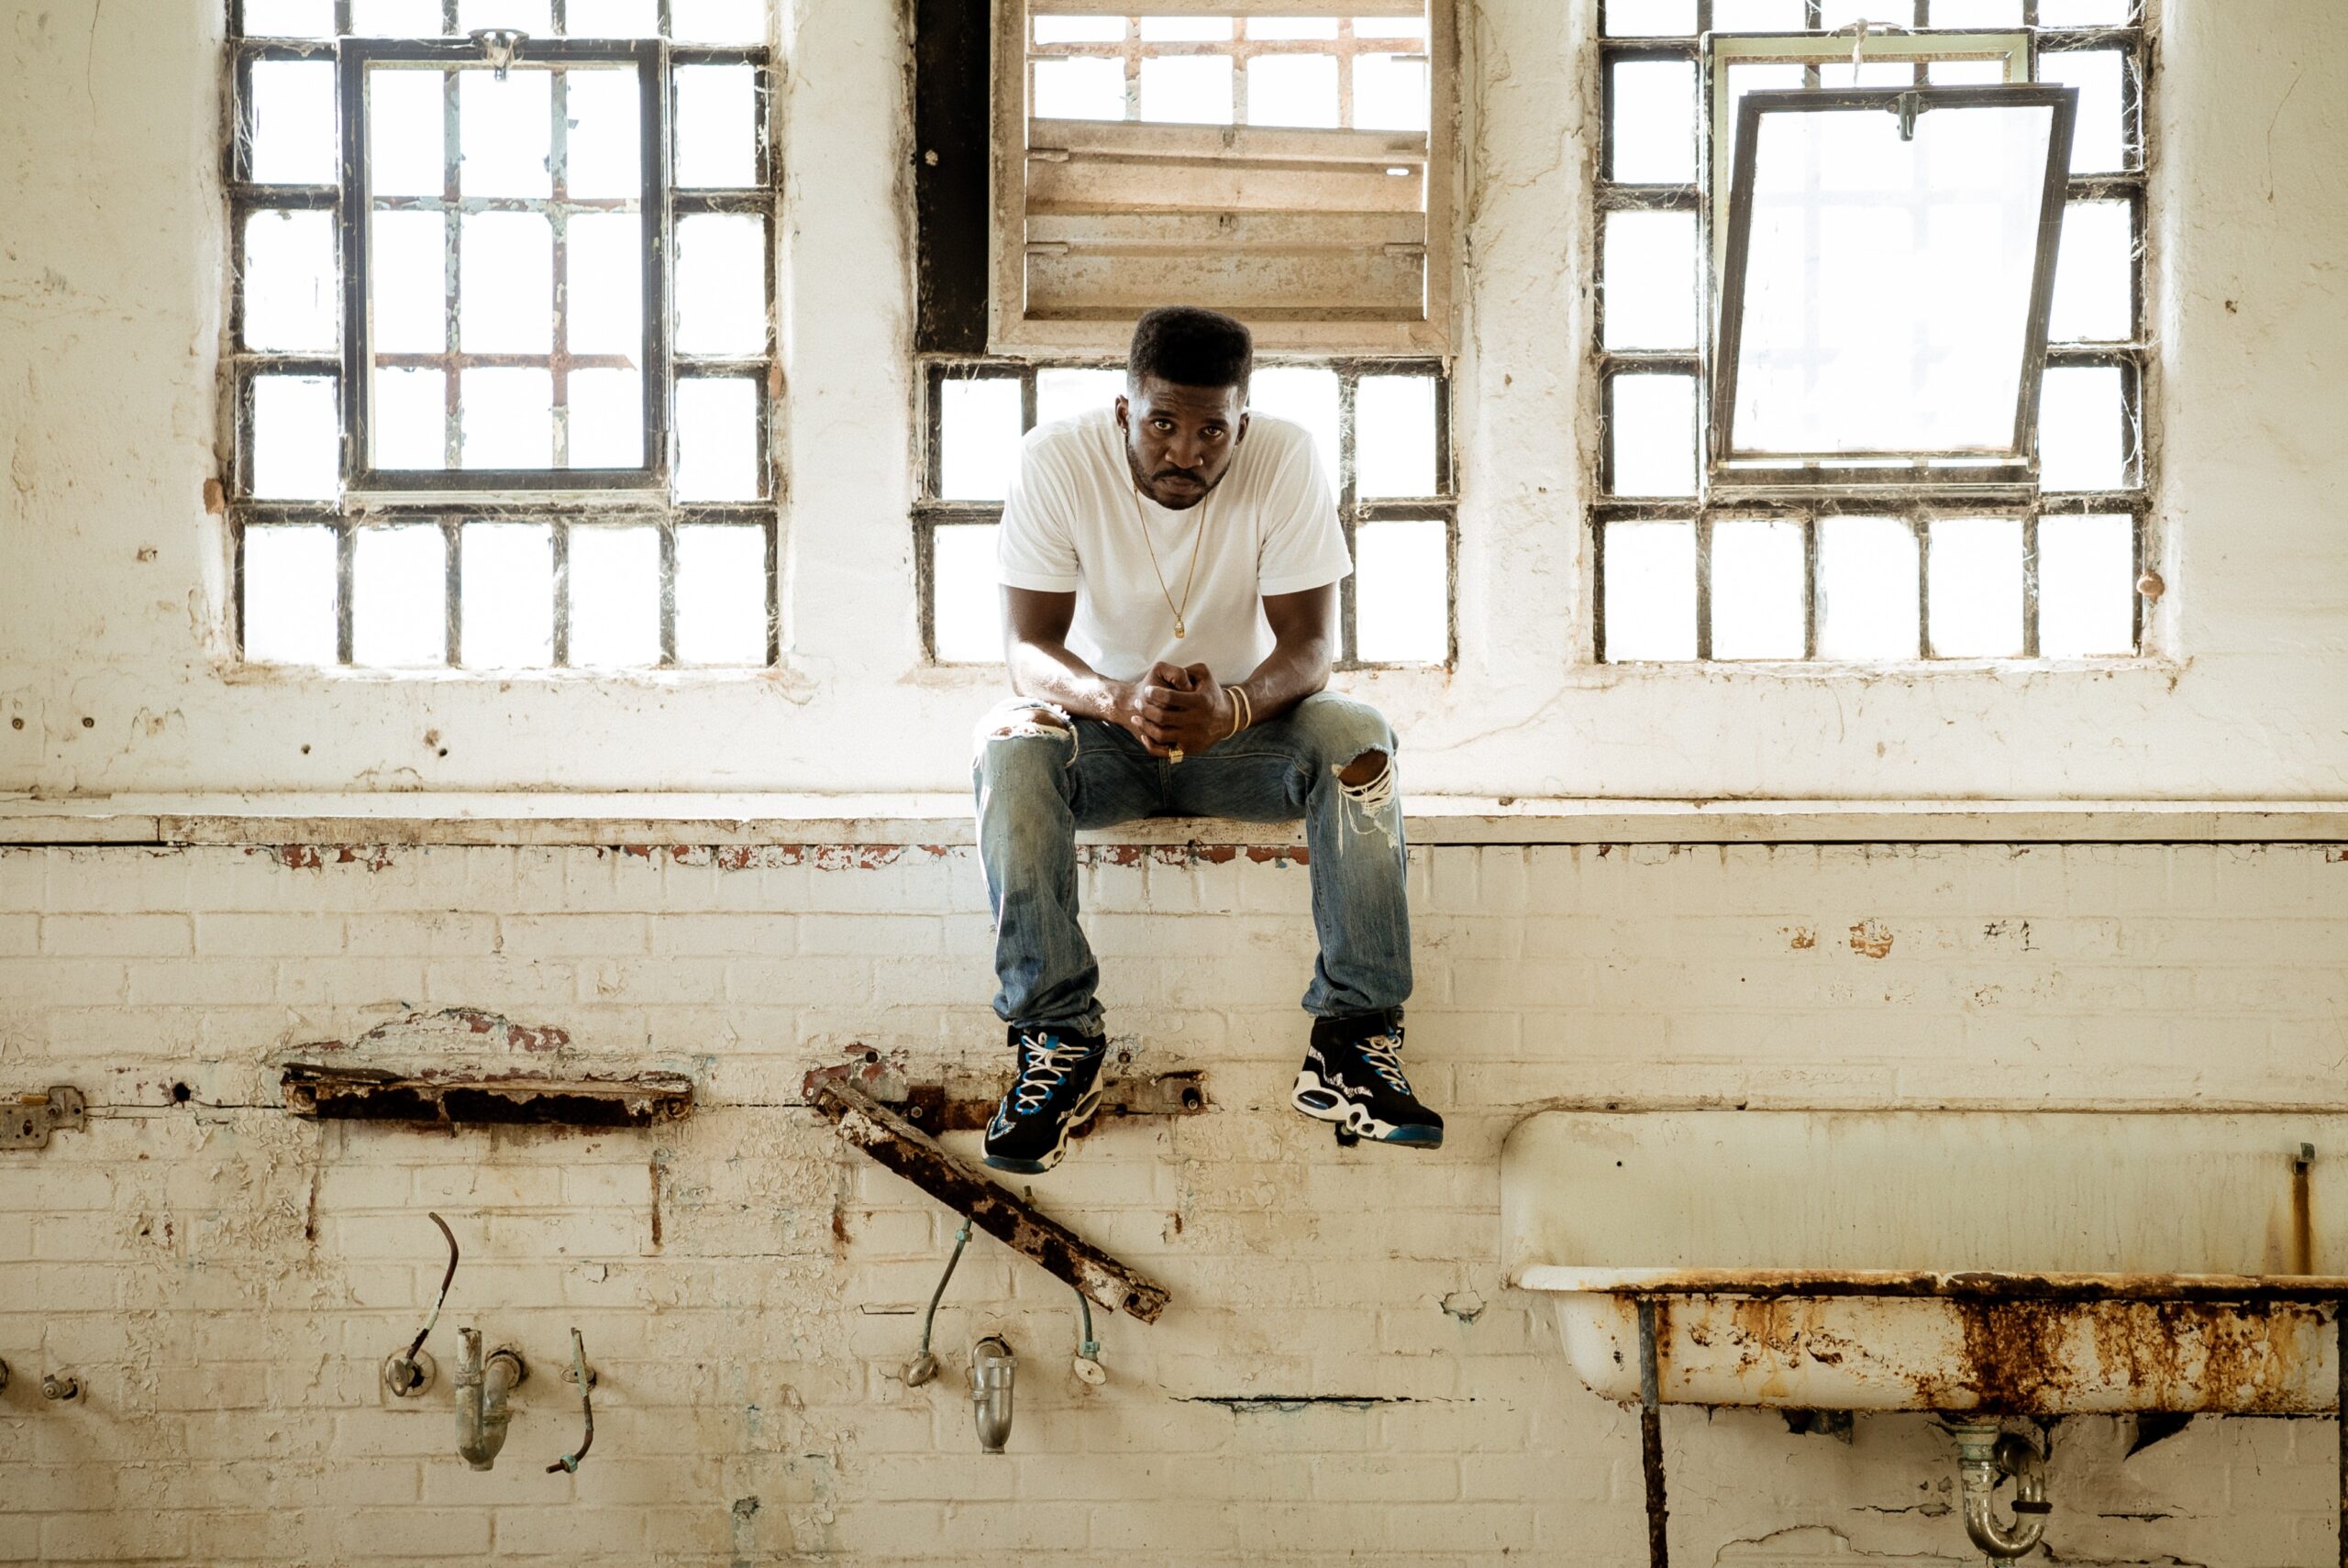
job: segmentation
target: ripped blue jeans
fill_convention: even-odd
[[[1395,736],[1375,708],[1339,694],[1323,692],[1179,764],[1151,756],[1121,726],[1015,699],[997,706],[978,727],[973,771],[980,848],[996,923],[997,1014],[1011,1024],[1097,1032],[1102,1025],[1096,960],[1080,927],[1075,833],[1157,815],[1214,816],[1250,822],[1304,822],[1319,956],[1301,1005],[1315,1016],[1338,1017],[1400,1008],[1412,990],[1404,839],[1394,771]],[[1385,770],[1364,786],[1346,786],[1338,773],[1366,753],[1384,756]]]

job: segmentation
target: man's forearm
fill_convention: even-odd
[[[1075,715],[1124,724],[1133,705],[1132,685],[1102,676],[1063,645],[1016,640],[1011,647],[1008,666],[1013,690],[1019,696],[1049,702]]]
[[[1326,686],[1332,664],[1332,651],[1324,640],[1315,637],[1278,644],[1273,653],[1243,682],[1247,706],[1255,723],[1259,723],[1284,712]]]

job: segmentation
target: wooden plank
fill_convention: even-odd
[[[1323,319],[1415,320],[1424,312],[1424,259],[1416,249],[1392,255],[1381,248],[1299,251],[1232,248],[1224,251],[1153,250],[1034,252],[1027,259],[1026,306],[1030,316],[1064,317],[1087,311],[1132,316],[1170,297],[1191,301],[1245,317],[1262,318],[1275,310]]]
[[[1193,163],[1125,161],[1102,159],[1074,159],[1065,161],[1030,161],[1025,218],[1050,214],[1152,212],[1299,212],[1303,211],[1419,213],[1423,204],[1423,182],[1414,167],[1397,176],[1378,166],[1248,165],[1221,160]]]
[[[1390,245],[1423,246],[1427,236],[1423,215],[1414,212],[1124,212],[1091,214],[1032,213],[1027,227],[1031,256],[1036,246],[1058,244],[1095,252],[1209,250],[1221,252],[1235,249],[1297,252],[1379,249]]]

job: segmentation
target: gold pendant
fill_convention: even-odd
[[[1177,618],[1174,628],[1174,635],[1179,640],[1186,637],[1186,629],[1183,620]]]

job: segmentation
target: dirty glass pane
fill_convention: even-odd
[[[1139,119],[1148,122],[1227,124],[1233,121],[1233,61],[1228,55],[1146,57],[1141,61],[1139,78]]]
[[[755,356],[765,353],[768,340],[766,278],[767,236],[765,218],[757,215],[707,214],[681,217],[676,221],[676,349],[686,355]]]
[[[1689,376],[1625,373],[1611,380],[1608,435],[1611,445],[1612,477],[1611,494],[1627,497],[1693,496],[1696,487],[1697,449],[1695,380]]]
[[[337,662],[337,554],[335,531],[324,526],[248,526],[243,530],[244,583],[242,615],[243,657],[251,662],[332,665]]]
[[[1139,18],[1139,37],[1144,41],[1181,41],[1188,42],[1229,40],[1235,36],[1232,17],[1144,16]]]
[[[1603,619],[1607,662],[1694,659],[1696,653],[1695,525],[1690,522],[1608,523],[1603,534]]]
[[[2133,653],[2134,565],[2133,519],[2126,515],[2049,516],[2041,517],[2038,531],[2040,654],[2048,659]]]
[[[1446,525],[1435,519],[1363,524],[1356,535],[1356,654],[1362,661],[1382,663],[1441,663],[1447,657],[1449,572]]]
[[[771,0],[670,0],[672,39],[678,42],[756,45],[769,43],[767,9]]]
[[[1820,519],[1820,577],[1818,589],[1819,653],[1825,657],[1843,659],[1913,659],[1920,654],[1918,540],[1907,524],[1895,518],[1838,516]]]
[[[250,137],[248,171],[252,181],[261,184],[330,185],[338,182],[339,130],[336,111],[335,68],[331,61],[255,61],[250,67]]]
[[[501,28],[518,29],[542,39],[552,33],[551,11],[548,0],[461,0],[459,9],[459,32],[467,34],[476,29]]]
[[[244,346],[254,349],[294,352],[332,350],[337,345],[340,298],[332,215],[323,212],[255,211],[246,222],[242,289]]]
[[[352,583],[353,663],[371,667],[438,666],[446,663],[446,543],[437,525],[358,528],[356,535]]]
[[[444,371],[435,369],[379,367],[374,372],[373,399],[368,427],[372,447],[372,465],[379,469],[442,469],[448,467],[446,386]]]
[[[659,549],[655,529],[637,526],[574,525],[569,534],[570,664],[578,667],[639,667],[658,664],[659,657]]]
[[[459,72],[460,189],[465,196],[544,197],[550,194],[550,72],[516,68],[501,82],[493,71],[473,68]]]
[[[767,579],[765,531],[759,527],[688,525],[677,529],[676,634],[679,662],[686,664],[753,666],[765,664],[767,645]]]
[[[553,662],[553,580],[552,528],[538,524],[472,523],[463,525],[460,535],[461,562],[460,658],[464,667],[479,668],[543,668]]]
[[[1011,378],[947,378],[940,386],[940,499],[994,501],[1005,500],[1023,436],[1021,383]]]
[[[1048,368],[1037,371],[1036,421],[1039,425],[1072,417],[1109,405],[1125,390],[1125,373],[1122,369]]]
[[[1245,17],[1245,36],[1251,40],[1335,40],[1338,36],[1338,22],[1333,18],[1288,18],[1263,17]]]
[[[1697,233],[1695,214],[1666,212],[1612,212],[1604,216],[1604,346],[1611,349],[1686,349],[1697,347]]]
[[[939,526],[933,533],[933,625],[937,660],[951,663],[996,663],[1002,659],[1003,647],[999,591],[996,574],[996,525]]]
[[[1822,28],[1832,31],[1863,19],[1872,24],[1891,23],[1904,29],[1913,24],[1914,9],[1911,0],[1823,0],[1821,11]]]
[[[1335,370],[1301,365],[1257,368],[1251,377],[1248,395],[1250,414],[1260,413],[1300,424],[1312,435],[1335,496],[1340,481],[1339,433],[1339,385]]]
[[[642,87],[635,71],[611,68],[574,68],[566,72],[566,187],[570,196],[591,199],[640,198],[643,182],[641,140]],[[681,129],[684,108],[680,103]]]
[[[2060,28],[2126,25],[2134,19],[2135,0],[2040,0],[2038,23],[2041,28]]]
[[[2002,61],[1994,60],[1956,60],[1928,62],[1927,83],[1936,86],[1968,85],[1998,85],[2008,81],[2006,67]]]
[[[573,469],[636,469],[644,464],[645,406],[641,372],[633,369],[589,368],[572,370],[568,376],[568,467]]]
[[[1933,28],[1980,28],[2020,27],[2023,18],[2021,0],[1932,0],[1929,21]]]
[[[1740,341],[1730,444],[1737,455],[2010,451],[2033,281],[2052,109],[2043,106],[1942,107],[1917,119],[1912,141],[1901,141],[1896,117],[1880,110],[1779,111],[1761,116]]]
[[[2083,200],[2067,204],[2062,231],[2049,335],[2051,341],[2122,341],[2131,337],[2134,272],[2132,219],[2129,203]]]
[[[331,500],[338,494],[339,473],[339,419],[336,382],[329,377],[260,376],[253,381],[251,495],[259,499]]]
[[[369,190],[374,196],[438,196],[446,191],[444,76],[441,72],[371,66],[366,73],[368,166],[366,175]]]
[[[1354,20],[1354,33],[1357,39],[1415,39],[1423,42],[1427,37],[1424,17],[1356,17]]]
[[[1771,519],[1720,519],[1713,524],[1711,555],[1711,656],[1716,659],[1800,659],[1805,656],[1804,594],[1805,553],[1803,527],[1797,522]]]
[[[334,34],[334,10],[332,0],[241,0],[242,35],[250,38],[326,38]]]
[[[2121,374],[2118,367],[2053,367],[2044,373],[2040,410],[2041,488],[2047,491],[2088,491],[2118,489],[2125,482],[2127,447]]]
[[[1336,58],[1331,55],[1300,53],[1257,56],[1246,65],[1247,122],[1254,125],[1309,127],[1335,127],[1339,124]]]
[[[1429,127],[1429,94],[1424,59],[1398,53],[1357,53],[1353,68],[1353,127],[1364,129],[1423,131]]]
[[[1807,27],[1803,0],[1713,0],[1712,27],[1716,32],[1773,32],[1801,31]]]
[[[461,220],[460,340],[464,352],[544,354],[551,350],[553,316],[552,229],[549,220],[538,213],[468,213]]]
[[[576,353],[625,355],[635,360],[643,353],[643,262],[646,249],[643,219],[637,214],[581,213],[572,215],[568,222],[566,312],[566,329],[570,349]]]
[[[391,211],[373,213],[369,219],[370,260],[367,282],[373,353],[441,353],[447,347],[446,250],[447,219],[438,212]]]
[[[2023,567],[2020,518],[1935,519],[1930,525],[1928,563],[1931,647],[1935,657],[2017,657],[2023,650]]]
[[[1035,117],[1098,120],[1124,120],[1126,116],[1124,66],[1121,60],[1095,58],[1042,59],[1034,63],[1034,102],[1031,112]]]
[[[1610,146],[1612,181],[1634,183],[1692,183],[1695,178],[1697,114],[1695,65],[1678,61],[1623,61],[1611,66],[1612,121]]]
[[[551,372],[535,368],[474,367],[460,371],[461,467],[468,469],[542,469],[552,465]]]
[[[659,30],[656,0],[570,0],[566,9],[566,33],[571,38],[638,38],[657,36]]]
[[[352,33],[357,36],[376,37],[437,37],[442,32],[442,10],[439,0],[352,0]]]
[[[1903,61],[1863,60],[1855,72],[1848,60],[1822,62],[1819,66],[1820,86],[1829,90],[1853,88],[1905,87],[1914,84],[1913,63]]]
[[[2121,89],[2125,58],[2120,50],[2044,51],[2039,55],[2038,74],[2042,82],[2076,87],[2079,93],[2070,168],[2074,173],[2115,171],[2127,166]]]
[[[757,184],[757,69],[746,64],[680,66],[673,72],[676,182],[687,188],[745,187]]]
[[[1123,42],[1125,33],[1126,20],[1121,17],[1063,17],[1036,15],[1032,17],[1033,41],[1039,45],[1076,43]]]
[[[1603,16],[1605,35],[1612,37],[1645,37],[1683,36],[1696,31],[1697,7],[1693,0],[1604,0]]]
[[[1357,381],[1355,420],[1356,494],[1361,498],[1434,496],[1437,491],[1435,380],[1430,376],[1363,376]]]
[[[674,392],[678,453],[673,491],[680,501],[735,501],[758,499],[760,490],[759,386],[753,380],[737,377],[691,377],[679,380]]]

